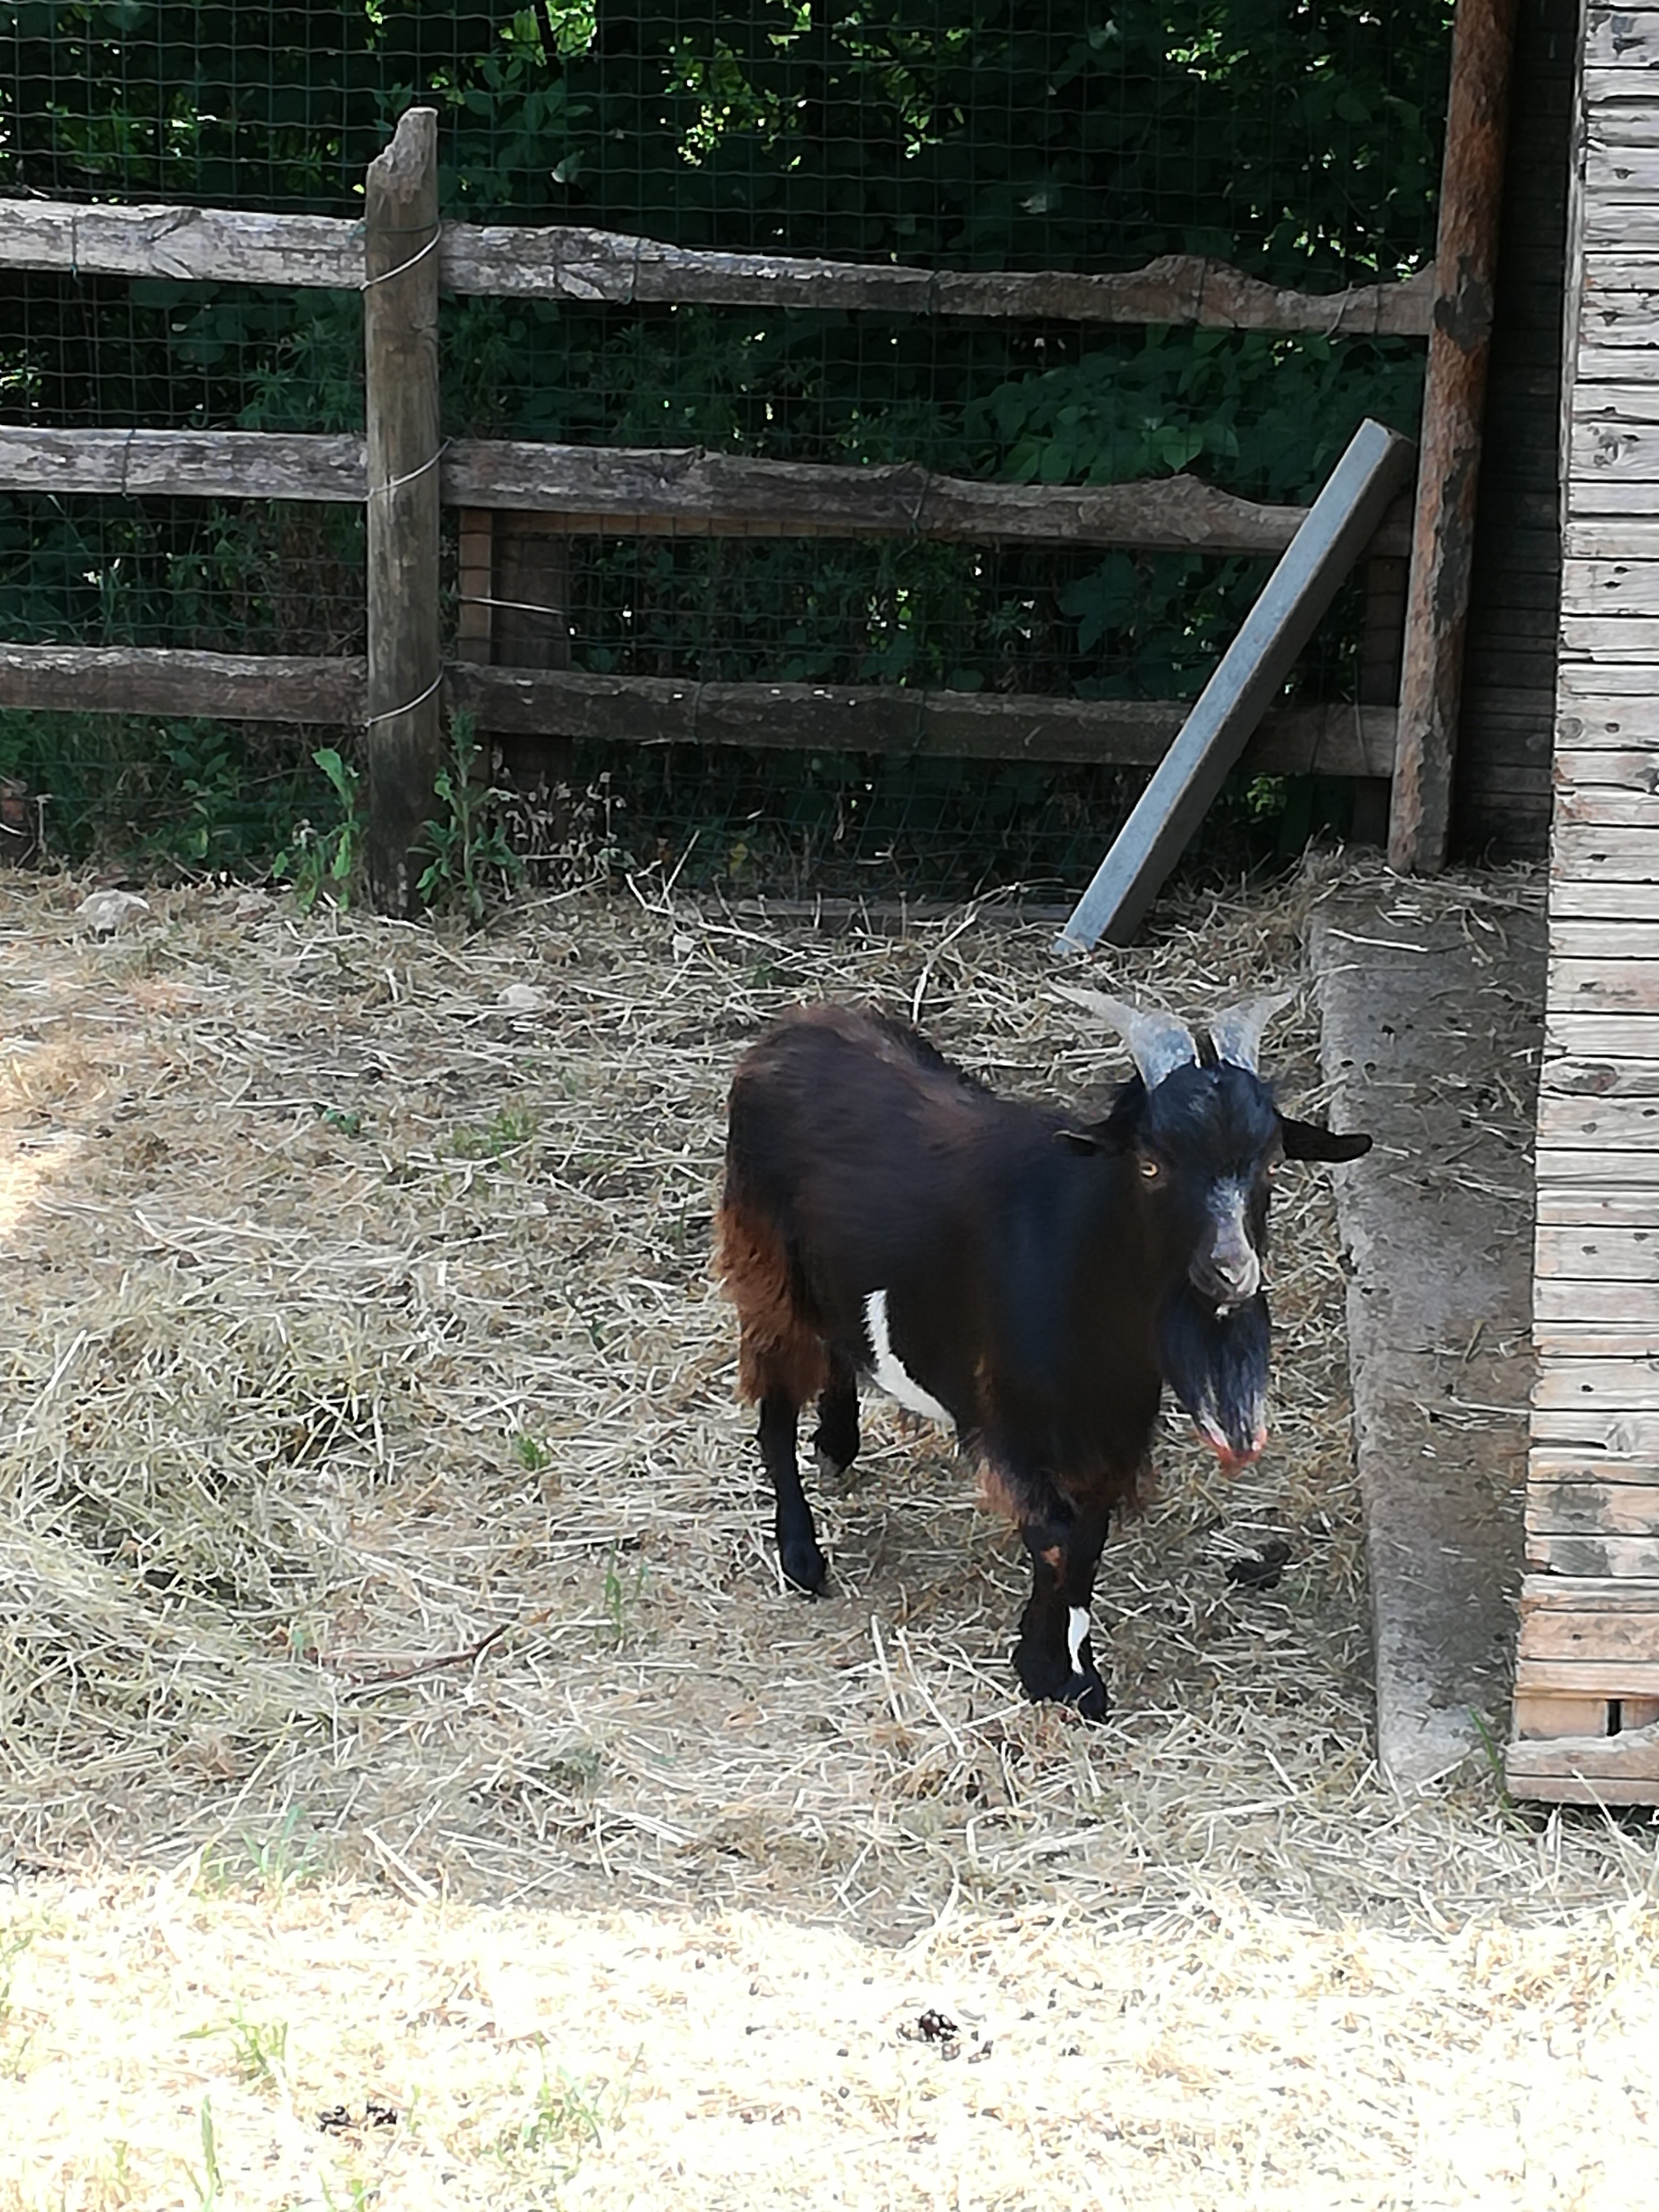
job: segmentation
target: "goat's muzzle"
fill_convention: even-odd
[[[1224,1237],[1218,1237],[1207,1249],[1194,1259],[1189,1273],[1194,1290],[1212,1304],[1218,1317],[1231,1314],[1256,1295],[1262,1285],[1262,1268],[1259,1255],[1246,1236],[1238,1235]]]
[[[1250,1194],[1248,1183],[1242,1178],[1220,1182],[1212,1191],[1203,1229],[1189,1262],[1188,1275],[1194,1289],[1212,1305],[1218,1319],[1230,1316],[1261,1291],[1263,1278],[1262,1261],[1252,1229]]]
[[[1265,1420],[1259,1423],[1247,1444],[1242,1448],[1214,1425],[1202,1419],[1194,1423],[1199,1433],[1214,1452],[1224,1472],[1231,1475],[1241,1473],[1260,1456],[1268,1441],[1268,1432]]]

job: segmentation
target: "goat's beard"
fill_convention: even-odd
[[[1189,1282],[1184,1280],[1166,1300],[1158,1322],[1158,1354],[1165,1382],[1228,1473],[1237,1472],[1258,1457],[1267,1441],[1266,1407],[1271,1333],[1267,1297],[1260,1291],[1237,1307],[1219,1310]]]

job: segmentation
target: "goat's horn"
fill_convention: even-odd
[[[1262,1034],[1268,1022],[1294,1000],[1294,992],[1253,998],[1224,1010],[1210,1018],[1206,1028],[1218,1059],[1255,1074]]]
[[[1143,1011],[1100,993],[1066,984],[1054,987],[1075,1003],[1105,1020],[1119,1033],[1130,1053],[1147,1089],[1152,1090],[1177,1067],[1198,1062],[1199,1050],[1189,1030],[1172,1017],[1155,1011]]]

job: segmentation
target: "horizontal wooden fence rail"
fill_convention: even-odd
[[[638,450],[551,447],[534,443],[457,441],[444,458],[442,477],[446,499],[470,507],[560,514],[574,531],[932,538],[975,542],[1010,540],[1231,553],[1276,553],[1289,544],[1306,510],[1242,500],[1188,476],[1098,487],[1013,485],[950,477],[912,465],[842,466],[763,460],[690,450]],[[1403,521],[1395,526],[1397,543],[1377,549],[1404,551],[1409,540]]]
[[[569,539],[582,535],[945,540],[1276,556],[1293,540],[1307,510],[1238,498],[1187,476],[1122,484],[1043,486],[969,481],[912,466],[811,465],[689,450],[441,439],[437,292],[621,304],[707,304],[1425,338],[1434,325],[1435,272],[1323,295],[1273,286],[1200,256],[1166,256],[1121,274],[938,270],[784,256],[685,251],[660,241],[580,228],[440,224],[436,211],[436,112],[411,107],[368,173],[362,221],[186,207],[0,203],[0,269],[361,291],[364,301],[366,415],[370,435],[0,427],[0,492],[337,502],[368,507],[368,660],[227,654],[182,650],[0,644],[0,706],[355,726],[365,733],[374,896],[396,910],[413,905],[411,836],[431,787],[441,708],[509,739],[599,739],[1154,766],[1183,721],[1186,704],[603,675],[569,667]],[[1387,778],[1400,720],[1382,702],[1271,713],[1243,757],[1253,772]],[[459,509],[458,653],[443,662],[437,523],[440,501]],[[1378,582],[1408,550],[1405,498],[1372,533],[1371,623],[1391,600]]]
[[[0,490],[36,493],[283,500],[361,504],[367,496],[366,441],[361,434],[135,429],[42,429],[0,424]]]
[[[1032,487],[949,477],[911,465],[854,466],[778,462],[686,449],[630,449],[513,441],[453,441],[440,459],[441,496],[452,505],[560,515],[573,533],[866,538],[916,537],[968,542],[1015,541],[1269,555],[1287,548],[1307,510],[1245,501],[1187,476],[1101,487]],[[367,495],[364,440],[348,434],[174,431],[41,430],[0,426],[0,490],[361,502]],[[1409,540],[1404,513],[1387,520],[1372,541],[1376,554],[1404,554]]]
[[[732,744],[772,750],[857,751],[1145,766],[1158,762],[1189,710],[1187,703],[1089,700],[872,686],[710,683],[462,664],[447,672],[450,702],[496,732],[642,742]],[[1395,712],[1339,704],[1286,710],[1264,721],[1257,747],[1244,764],[1255,773],[1385,776],[1392,763]]]
[[[942,270],[784,256],[688,251],[652,240],[571,226],[446,225],[440,253],[441,284],[452,293],[627,304],[662,303],[804,307],[986,318],[1039,319],[1421,337],[1431,331],[1434,294],[1433,272],[1322,295],[1273,286],[1202,256],[1161,256],[1138,270],[1112,274]],[[330,289],[358,289],[364,281],[363,226],[351,220],[173,206],[120,207],[8,200],[0,228],[0,267]]]
[[[0,708],[215,717],[222,720],[343,726],[361,725],[365,714],[365,662],[362,658],[242,655],[180,649],[0,643]]]
[[[769,750],[872,751],[1146,766],[1157,763],[1188,711],[1186,704],[908,690],[896,686],[722,684],[458,663],[445,670],[446,703],[497,732],[655,744],[739,744]],[[246,656],[160,649],[0,644],[0,706],[203,716],[276,723],[360,724],[365,711],[365,664],[361,659]],[[1253,773],[1385,777],[1393,757],[1395,710],[1334,704],[1283,710],[1266,717],[1242,764]]]

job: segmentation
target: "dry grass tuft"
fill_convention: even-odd
[[[335,2147],[331,2203],[354,2174],[393,2204],[664,2202],[1016,2204],[1136,2201],[1332,2203],[1456,2201],[1457,2158],[1510,2203],[1492,2130],[1546,2128],[1535,2033],[1574,2037],[1587,2083],[1594,2036],[1650,2035],[1651,1826],[1507,1810],[1480,1773],[1402,1802],[1376,1776],[1331,1184],[1325,1170],[1287,1172],[1277,1215],[1275,1442],[1231,1483],[1171,1425],[1152,1510],[1109,1548],[1099,1600],[1117,1713],[1101,1729],[1018,1702],[1005,1656],[1024,1582],[1013,1546],[937,1436],[872,1407],[867,1459],[821,1511],[834,1594],[811,1606],[782,1592],[708,1250],[726,1077],[744,1037],[804,994],[879,1000],[1002,1087],[1097,1097],[1121,1066],[1053,988],[1048,929],[986,912],[840,933],[641,894],[527,902],[471,941],[248,892],[165,891],[107,944],[75,927],[77,885],[19,882],[0,895],[0,1553],[10,1595],[0,1662],[0,1808],[22,1885],[9,1911],[31,2045],[27,2169],[1,2166],[0,2204],[165,2203],[154,2174],[205,2158],[198,2110],[252,2163],[221,2202],[322,2202],[307,2100],[419,2097],[422,2122]],[[1096,962],[1092,981],[1190,1013],[1298,977],[1308,884],[1185,910],[1150,947]],[[1288,1105],[1317,1107],[1316,1040],[1306,1000],[1277,1028],[1267,1056]],[[894,2036],[932,2001],[996,2045],[972,2070]],[[1230,1584],[1226,1560],[1279,1536],[1291,1564],[1271,1594]],[[1426,2195],[1320,2193],[1368,2159]],[[1496,2069],[1453,2127],[1449,2057]],[[107,2093],[85,2085],[95,2016],[111,2023]],[[258,2056],[280,2018],[294,2030],[276,2072]],[[1528,2172],[1565,2172],[1553,2135]],[[103,2150],[73,2136],[78,2093]],[[143,2187],[108,2166],[123,2142]]]

